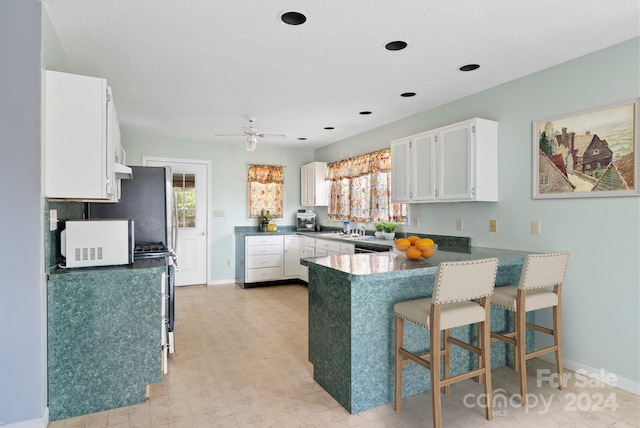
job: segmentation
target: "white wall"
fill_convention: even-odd
[[[0,179],[3,183],[3,208],[0,212],[0,269],[3,273],[0,282],[0,371],[0,425],[43,418],[46,406],[46,291],[43,275],[43,268],[40,127],[40,14],[41,2],[34,0],[2,0],[0,4],[0,56],[2,63],[0,70],[0,144],[3,152],[3,166],[0,172]]]
[[[247,153],[242,139],[228,143],[160,138],[129,133],[123,126],[122,141],[127,153],[127,163],[131,165],[142,165],[142,156],[208,160],[212,165],[209,178],[211,209],[208,214],[212,228],[212,244],[210,248],[211,268],[210,282],[235,279],[235,245],[234,226],[257,226],[257,220],[248,218],[247,173],[249,164],[254,163],[280,165],[284,165],[284,219],[275,221],[278,225],[295,225],[295,213],[300,207],[300,166],[313,160],[313,151],[309,149],[295,150],[269,147],[259,142],[254,153]],[[225,218],[212,217],[212,210],[224,210]]]
[[[563,316],[564,356],[573,367],[583,365],[612,372],[619,376],[619,383],[640,394],[640,292],[640,198],[632,197],[535,200],[531,199],[532,141],[532,121],[592,108],[640,97],[639,38],[621,44],[508,83],[317,150],[315,160],[330,161],[387,147],[393,139],[474,117],[499,121],[499,203],[415,204],[411,206],[411,217],[419,218],[419,229],[407,227],[406,231],[471,237],[473,246],[539,251],[569,250],[571,257],[564,294]],[[541,220],[542,235],[530,235],[530,220]],[[488,232],[488,219],[498,219],[498,233]],[[456,218],[464,218],[464,232],[455,231]],[[320,219],[326,215],[326,209],[321,212]]]

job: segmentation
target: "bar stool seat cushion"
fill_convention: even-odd
[[[556,293],[545,289],[538,288],[527,290],[525,305],[526,305],[525,310],[526,312],[558,305],[558,297]],[[518,285],[514,285],[508,286],[495,287],[492,299],[491,304],[514,312],[518,311],[516,300],[518,289]]]
[[[441,307],[441,317],[440,326],[441,330],[449,329],[455,327],[481,322],[485,320],[485,311],[482,306],[472,301],[463,301],[444,304]],[[396,315],[408,321],[412,322],[425,328],[430,330],[430,315],[432,298],[423,298],[414,300],[399,302],[394,305],[394,311]]]

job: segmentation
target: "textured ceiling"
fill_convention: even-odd
[[[321,1],[247,0],[42,0],[74,73],[107,78],[113,90],[122,130],[162,136],[221,142],[230,141],[244,142],[243,137],[215,137],[214,134],[237,134],[247,125],[246,115],[256,116],[255,128],[264,133],[287,134],[287,139],[261,139],[258,146],[319,147],[607,47],[640,35],[640,8],[638,0],[403,0],[325,0]],[[280,14],[291,10],[306,14],[307,21],[298,27],[282,24]],[[409,47],[400,51],[385,51],[384,44],[396,40],[405,40]],[[481,68],[464,74],[457,69],[467,63],[480,63]],[[413,98],[399,97],[402,92],[417,92]],[[358,114],[368,109],[370,116]]]

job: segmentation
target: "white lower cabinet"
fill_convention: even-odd
[[[315,257],[316,254],[315,249],[315,238],[303,236],[300,246],[300,258],[304,258]],[[300,264],[301,271],[300,278],[306,282],[308,282],[308,267]]]
[[[316,239],[315,248],[315,256],[326,256],[344,254],[355,254],[355,245],[351,243],[346,243],[333,240]]]
[[[300,264],[300,259],[304,258],[343,254],[355,254],[355,245],[334,240],[318,239],[306,236],[294,235],[283,235],[261,236],[255,235],[245,237],[245,282],[249,283],[273,281],[292,279],[301,279],[308,283],[308,268]]]
[[[340,246],[340,254],[347,254],[351,255],[355,254],[355,245],[350,243],[341,243]]]
[[[316,256],[321,256],[336,255],[340,253],[340,247],[341,243],[337,241],[321,239],[316,239],[315,248],[316,252]]]
[[[283,261],[283,240],[281,235],[276,236],[249,236],[245,238],[245,282],[258,282],[278,280],[282,279]]]
[[[283,238],[284,244],[283,263],[283,279],[296,278],[301,277],[302,266],[300,263],[301,253],[300,255],[301,237],[296,235],[292,236],[284,236]]]

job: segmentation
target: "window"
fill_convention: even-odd
[[[259,218],[262,211],[268,211],[273,219],[283,218],[283,188],[284,184],[283,175],[283,167],[272,165],[249,165],[248,178],[248,197],[249,219]]]
[[[191,173],[172,173],[173,189],[176,195],[177,203],[177,215],[178,227],[183,228],[196,228],[196,197],[195,174]]]
[[[390,204],[391,173],[390,149],[384,149],[379,151],[347,159],[329,163],[327,167],[327,178],[331,183],[330,199],[328,211],[329,220],[341,221],[346,219],[357,222],[371,222],[381,220],[391,220],[401,223],[408,223],[408,206],[404,204]]]

